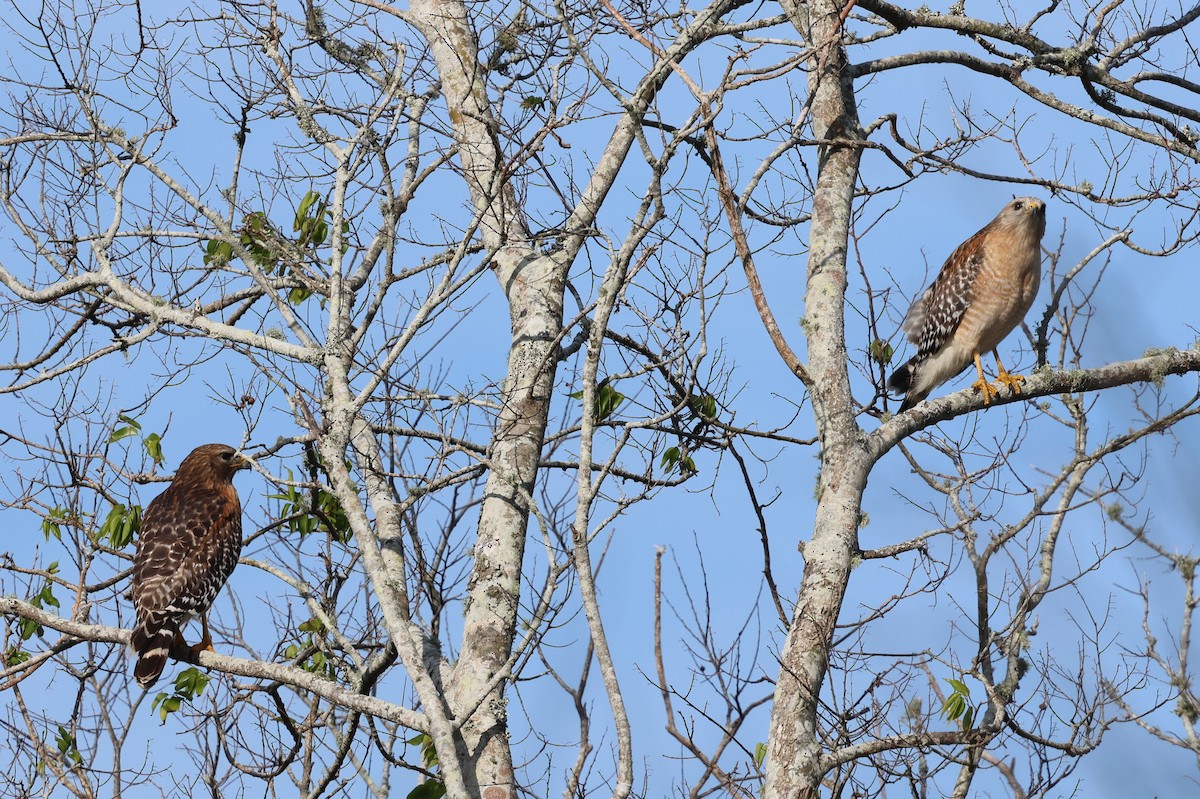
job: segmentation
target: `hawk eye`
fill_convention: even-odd
[[[222,459],[227,461],[231,459],[234,453],[226,451],[228,452],[222,452],[221,457]]]
[[[1024,205],[1023,201],[1014,201],[1013,206],[1014,208],[1019,210],[1020,209],[1024,207]]]

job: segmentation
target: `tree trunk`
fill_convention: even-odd
[[[789,18],[814,49],[815,62],[809,71],[810,110],[814,135],[821,142],[810,235],[804,325],[807,337],[812,400],[822,449],[816,513],[811,540],[804,546],[805,567],[794,615],[783,647],[769,734],[764,799],[817,796],[823,772],[817,714],[820,694],[829,662],[829,650],[856,552],[862,493],[872,461],[854,416],[844,335],[844,303],[849,222],[861,151],[857,143],[862,137],[844,50],[839,41],[841,4],[826,0],[805,5],[784,2]]]
[[[493,269],[508,299],[513,336],[500,400],[501,408],[490,452],[490,468],[479,519],[460,656],[445,687],[447,702],[461,724],[457,755],[469,795],[489,799],[517,796],[505,708],[506,677],[497,677],[507,666],[515,635],[530,499],[536,476],[558,362],[557,340],[562,324],[565,265],[534,250],[511,186],[504,180],[503,159],[496,135],[498,126],[488,102],[477,41],[468,20],[465,5],[457,0],[414,0],[408,15],[430,44],[454,130],[463,171],[479,223],[479,236],[493,254]]]

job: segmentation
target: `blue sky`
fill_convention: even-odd
[[[614,522],[600,580],[605,617],[634,721],[635,752],[653,795],[669,790],[679,747],[667,737],[654,671],[650,612],[654,551],[666,546],[665,581],[672,606],[684,612],[706,576],[716,645],[742,651],[750,677],[769,675],[782,634],[762,584],[760,537],[734,462],[707,451],[696,454],[698,478],[630,509]],[[853,257],[880,296],[880,329],[905,358],[898,327],[910,299],[929,282],[953,247],[988,221],[1013,195],[1032,194],[1048,201],[1047,247],[1061,247],[1062,270],[1070,267],[1109,233],[1073,208],[1071,199],[1034,188],[952,174],[932,174],[866,205]],[[1110,160],[1089,129],[975,80],[961,69],[927,69],[865,81],[858,94],[863,122],[893,111],[928,138],[949,134],[963,119],[951,96],[981,116],[1005,116],[1015,101],[1023,153],[1057,165],[1068,180],[1103,184]],[[1043,604],[1029,658],[1053,657],[1068,674],[1092,656],[1080,642],[1079,623],[1099,623],[1106,668],[1143,646],[1138,582],[1148,579],[1157,601],[1149,622],[1164,646],[1178,628],[1179,578],[1134,545],[1061,588]],[[1117,245],[1093,299],[1093,313],[1082,351],[1084,367],[1137,357],[1151,347],[1190,347],[1196,339],[1194,250],[1152,260]],[[874,653],[929,651],[960,665],[975,646],[962,630],[974,598],[959,544],[942,541],[927,561],[914,554],[864,563],[855,571],[843,615],[846,622],[879,606],[909,581],[953,568],[937,592],[912,597],[864,633],[860,647]],[[286,394],[256,379],[237,356],[217,356],[192,371],[186,383],[165,391],[139,419],[147,431],[165,431],[167,474],[193,446],[216,439],[238,444],[248,434],[250,452],[298,429]],[[807,405],[795,417],[801,389],[777,360],[726,248],[706,265],[714,287],[729,285],[707,328],[711,362],[731,365],[729,401],[738,424],[765,429],[786,424],[789,436],[812,435]],[[1013,448],[1007,467],[980,483],[991,516],[976,523],[983,537],[1024,511],[1022,479],[1034,485],[1065,459],[1071,436],[1048,416],[1063,409],[1052,399],[1047,413],[1007,404],[927,430],[930,442],[962,442],[977,468]],[[1183,795],[1195,786],[1196,758],[1127,726],[1111,731],[1098,755],[1086,758],[1057,794],[1110,797]],[[767,510],[774,573],[786,602],[794,598],[803,565],[795,546],[811,534],[816,450],[761,441],[746,448],[759,497],[779,496]],[[1145,474],[1134,494],[1152,535],[1175,551],[1195,549],[1200,508],[1194,492],[1196,425],[1190,422],[1127,456]],[[506,310],[491,275],[483,275],[458,304],[475,310],[439,344],[432,361],[446,390],[469,392],[501,379],[507,334]],[[895,450],[873,472],[863,507],[871,519],[860,535],[864,548],[881,547],[935,528],[946,501],[923,486]],[[61,426],[76,441],[103,441],[116,416],[143,398],[149,373],[170,372],[176,355],[146,351],[91,366],[76,385],[104,410]],[[756,259],[774,311],[792,345],[802,352],[804,249],[809,230],[802,224],[786,230],[751,226]],[[188,170],[199,186],[227,182],[231,132],[194,96],[178,92],[180,128],[169,137],[164,159]],[[218,618],[231,623],[234,595],[247,616],[246,641],[270,658],[275,633],[259,635],[268,603],[306,613],[284,584],[252,568],[242,567],[217,605]],[[1097,512],[1085,509],[1070,516],[1056,566],[1064,575],[1105,544],[1124,545],[1123,533]],[[725,118],[730,139],[763,125],[761,114],[784,120],[796,109],[777,101],[777,85],[769,92],[743,91]],[[415,235],[433,237],[444,222],[461,225],[460,190],[447,180],[409,214]],[[576,725],[564,696],[552,686],[532,687],[522,706],[539,732],[572,734]],[[61,407],[57,385],[2,399],[0,408],[32,438],[51,438],[55,414],[30,412],[31,401]],[[603,219],[604,232],[620,242],[646,173],[635,154]],[[1093,436],[1125,431],[1135,416],[1133,390],[1118,389],[1094,399]],[[237,478],[250,529],[266,526],[277,511],[272,484],[255,472]],[[686,630],[667,616],[668,679],[677,689],[702,684],[685,652]],[[159,724],[144,704],[131,751],[189,740],[182,718]],[[599,153],[608,119],[573,128],[571,146],[546,155],[574,159],[576,175]],[[33,515],[9,511],[12,555],[21,563],[48,549]],[[1019,176],[1023,168],[1011,147],[993,144],[971,152],[963,160],[974,169]],[[553,636],[552,661],[571,673],[579,671],[582,625],[575,617]],[[1164,166],[1163,158],[1139,147],[1115,179],[1121,195]],[[67,681],[44,670],[24,688],[59,719],[72,711],[57,691]],[[874,678],[883,654],[830,677],[831,694],[853,696]],[[255,158],[267,157],[299,136],[283,122],[254,124]],[[854,275],[848,294],[847,339],[860,354],[870,340],[866,325],[852,309],[865,307],[862,281]],[[674,205],[689,232],[686,208],[704,201],[703,165],[693,157]],[[1153,209],[1133,219],[1134,240],[1152,247],[1179,214]],[[310,539],[299,546],[272,531],[246,555],[268,560],[290,550],[315,558],[321,547]],[[726,153],[735,181],[750,174],[772,145],[748,142]],[[646,303],[656,272],[693,267],[680,247],[639,277],[631,301]],[[247,433],[247,417],[213,399],[249,386],[257,396],[258,423]],[[878,152],[867,151],[862,174],[870,186],[897,182],[899,171]],[[572,273],[585,293],[605,266],[606,248],[598,242]],[[1025,371],[1035,359],[1019,332],[1000,347],[1006,364]],[[289,196],[275,196],[269,179],[252,188],[273,200],[280,225],[308,184],[288,187]],[[660,104],[664,119],[690,112],[691,100],[676,84]],[[1169,404],[1194,394],[1195,378],[1167,378],[1161,394]],[[784,170],[796,162],[780,165],[761,195],[782,198],[795,189]],[[104,618],[128,623],[130,613],[115,587]],[[759,708],[743,743],[765,739],[767,709]],[[996,573],[997,586],[1020,579],[1026,553],[1018,553],[1011,571]],[[536,216],[554,219],[548,192],[531,194]],[[1121,228],[1138,208],[1114,208],[1104,222]],[[945,465],[929,446],[917,445],[915,455],[930,467]],[[632,403],[651,389],[631,379],[620,386]],[[279,474],[299,467],[295,460],[265,460],[262,466]],[[531,572],[544,565],[536,530],[531,532]],[[37,336],[44,323],[32,314],[20,320],[25,336]],[[596,718],[605,718],[605,703],[593,676],[591,697]],[[1178,728],[1169,706],[1150,717],[1170,731]],[[928,685],[914,682],[910,694],[935,707]],[[1006,796],[1001,787],[984,777],[977,795]],[[638,318],[625,309],[613,325],[638,330]],[[940,665],[931,667],[940,686],[960,672]],[[1050,709],[1069,717],[1070,697],[1054,697]],[[130,491],[143,504],[158,492],[155,484]],[[402,246],[400,259],[418,260],[427,247]],[[212,690],[225,697],[233,681],[218,677]],[[568,379],[565,370],[560,408],[570,408]],[[569,748],[550,765],[561,770],[574,754]],[[310,162],[297,156],[285,164],[301,172]],[[964,375],[934,395],[966,387]],[[1103,266],[1097,261],[1082,274],[1081,286]],[[197,256],[180,249],[173,263],[185,264]],[[1032,698],[1038,689],[1032,677],[1023,686]],[[115,656],[107,665],[118,672],[126,664]],[[1029,320],[1040,315],[1046,286]],[[871,393],[860,378],[855,393]],[[1136,700],[1146,708],[1151,688]],[[546,793],[559,792],[553,775]]]

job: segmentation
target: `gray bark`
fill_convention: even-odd
[[[509,304],[512,339],[490,458],[490,470],[480,512],[461,653],[445,688],[447,702],[458,723],[457,755],[468,795],[496,799],[517,796],[505,715],[505,679],[494,679],[506,668],[514,641],[531,496],[537,471],[558,361],[558,336],[561,329],[566,266],[553,257],[539,254],[532,246],[510,186],[502,178],[503,159],[494,134],[496,123],[489,106],[480,66],[478,43],[470,27],[464,3],[444,0],[420,0],[411,4],[409,17],[429,43],[442,80],[443,93],[451,113],[459,155],[485,246],[494,253],[493,268]]]
[[[817,714],[821,690],[829,664],[830,646],[855,555],[862,497],[872,460],[864,446],[864,437],[855,420],[850,388],[844,328],[847,247],[851,208],[861,151],[858,144],[862,136],[844,51],[839,41],[841,4],[827,0],[806,5],[785,2],[790,20],[816,51],[815,64],[809,74],[812,126],[820,145],[817,182],[810,229],[804,326],[808,344],[811,397],[821,446],[821,464],[812,537],[805,547],[805,566],[795,610],[783,648],[769,733],[764,799],[817,796],[823,772]]]

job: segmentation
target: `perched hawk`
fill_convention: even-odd
[[[962,244],[950,255],[936,279],[912,305],[902,326],[909,340],[918,346],[917,354],[892,374],[888,384],[891,390],[906,395],[899,411],[908,410],[929,395],[933,389],[966,369],[973,361],[979,376],[973,386],[982,392],[985,404],[999,392],[984,377],[980,355],[990,350],[996,358],[999,382],[1019,393],[1023,376],[1009,374],[995,351],[1001,341],[1020,323],[1031,306],[1039,287],[1042,255],[1040,245],[1046,226],[1044,201],[1026,196],[1010,201],[990,223]]]
[[[183,642],[181,630],[197,614],[202,621],[203,639],[193,648],[194,652],[213,650],[206,614],[239,559],[242,543],[241,504],[231,481],[238,470],[249,468],[251,463],[224,444],[207,444],[196,448],[183,460],[171,484],[145,508],[134,558],[131,593],[138,619],[129,644],[138,658],[133,674],[143,689],[155,684],[164,668],[171,644]]]

